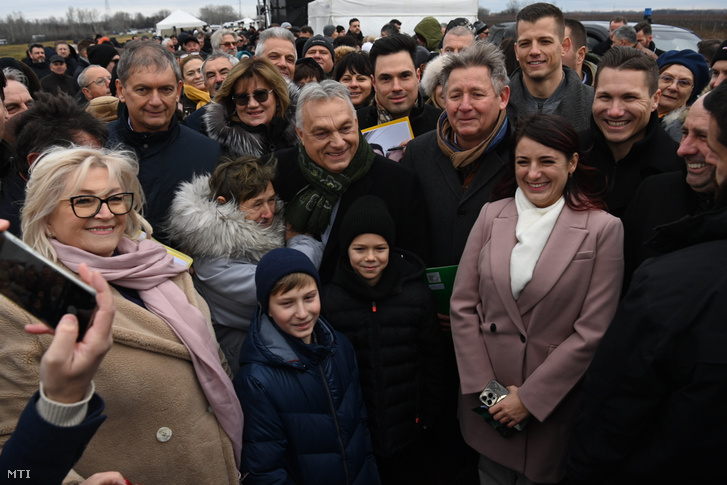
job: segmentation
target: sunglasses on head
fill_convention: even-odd
[[[268,90],[262,89],[258,89],[251,94],[243,93],[235,94],[232,98],[236,105],[240,106],[244,106],[248,105],[251,95],[257,103],[262,103],[268,100],[269,94],[273,92],[273,89]]]

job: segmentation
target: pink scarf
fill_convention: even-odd
[[[173,259],[162,246],[150,240],[143,240],[137,243],[122,237],[116,250],[121,254],[111,257],[101,257],[71,246],[64,245],[55,239],[51,240],[60,262],[76,273],[81,262],[86,263],[91,270],[99,272],[109,282],[138,291],[141,298],[149,310],[166,322],[190,352],[197,378],[218,421],[232,442],[238,470],[240,466],[243,424],[243,413],[231,381],[220,364],[217,342],[210,332],[206,320],[200,310],[188,302],[185,293],[170,279],[187,270],[180,265],[174,263]]]

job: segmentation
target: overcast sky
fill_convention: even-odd
[[[39,19],[51,17],[64,18],[69,6],[82,9],[97,9],[102,16],[105,12],[105,5],[104,0],[75,0],[71,3],[67,0],[36,0],[29,2],[17,2],[13,0],[1,0],[0,5],[0,18],[5,19],[7,15],[13,12],[21,12],[26,19]],[[241,6],[243,16],[254,16],[257,0],[234,0],[229,3],[220,3],[207,0],[177,0],[173,2],[151,2],[144,0],[108,0],[111,13],[121,10],[134,14],[138,12],[149,14],[165,9],[171,10],[180,9],[196,16],[200,8],[211,3],[216,4],[231,5],[237,12]],[[635,9],[633,0],[556,0],[556,4],[566,11],[596,11],[633,10],[644,11],[641,7]],[[695,0],[691,2],[682,0],[660,0],[659,2],[645,3],[644,6],[652,6],[655,10],[659,8],[704,9],[716,8],[721,9],[725,8],[724,0]],[[499,0],[495,2],[480,2],[482,6],[495,12],[505,9],[506,0]]]

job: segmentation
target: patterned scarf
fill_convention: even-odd
[[[372,166],[375,154],[360,132],[359,135],[359,147],[348,166],[340,173],[333,173],[321,167],[309,157],[303,145],[299,145],[298,164],[303,175],[308,184],[299,191],[288,204],[285,211],[285,218],[295,231],[316,235],[322,234],[330,222],[334,206],[352,183],[357,181],[366,175]]]
[[[449,121],[447,115],[447,111],[443,112],[439,119],[437,129],[437,139],[439,147],[445,155],[449,157],[452,162],[455,169],[457,169],[468,166],[477,160],[484,154],[486,154],[495,149],[506,135],[508,126],[506,111],[502,110],[500,112],[495,126],[486,139],[475,147],[467,150],[460,148],[455,142],[455,134]]]

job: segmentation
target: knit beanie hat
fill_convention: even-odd
[[[328,24],[324,26],[323,31],[323,35],[327,37],[332,37],[332,34],[335,32],[336,26],[331,24]]]
[[[263,313],[267,314],[269,309],[270,292],[277,282],[284,277],[290,274],[297,273],[304,273],[313,277],[319,289],[321,286],[319,276],[315,266],[307,256],[298,250],[287,248],[277,248],[270,251],[261,258],[257,266],[255,275],[256,293],[257,299]]]
[[[663,67],[673,64],[681,64],[692,72],[694,79],[694,84],[690,98],[695,97],[702,91],[709,81],[709,68],[706,61],[702,55],[689,49],[679,51],[675,50],[668,51],[658,57],[657,62],[660,72]]]
[[[332,58],[335,59],[334,47],[331,41],[327,39],[321,35],[316,35],[316,36],[309,38],[304,45],[302,55],[305,56],[307,51],[314,46],[322,46],[326,48],[330,51]]]
[[[119,55],[118,51],[110,44],[98,44],[89,47],[87,51],[88,61],[93,65],[98,65],[105,68],[115,56]]]
[[[710,66],[713,67],[716,62],[724,60],[727,60],[727,40],[722,42],[713,56]]]
[[[344,216],[339,232],[339,242],[342,253],[347,255],[349,247],[354,239],[362,234],[376,234],[382,236],[387,242],[390,248],[394,248],[395,237],[396,231],[394,222],[384,201],[378,197],[372,196],[364,196],[359,198],[353,203]]]

